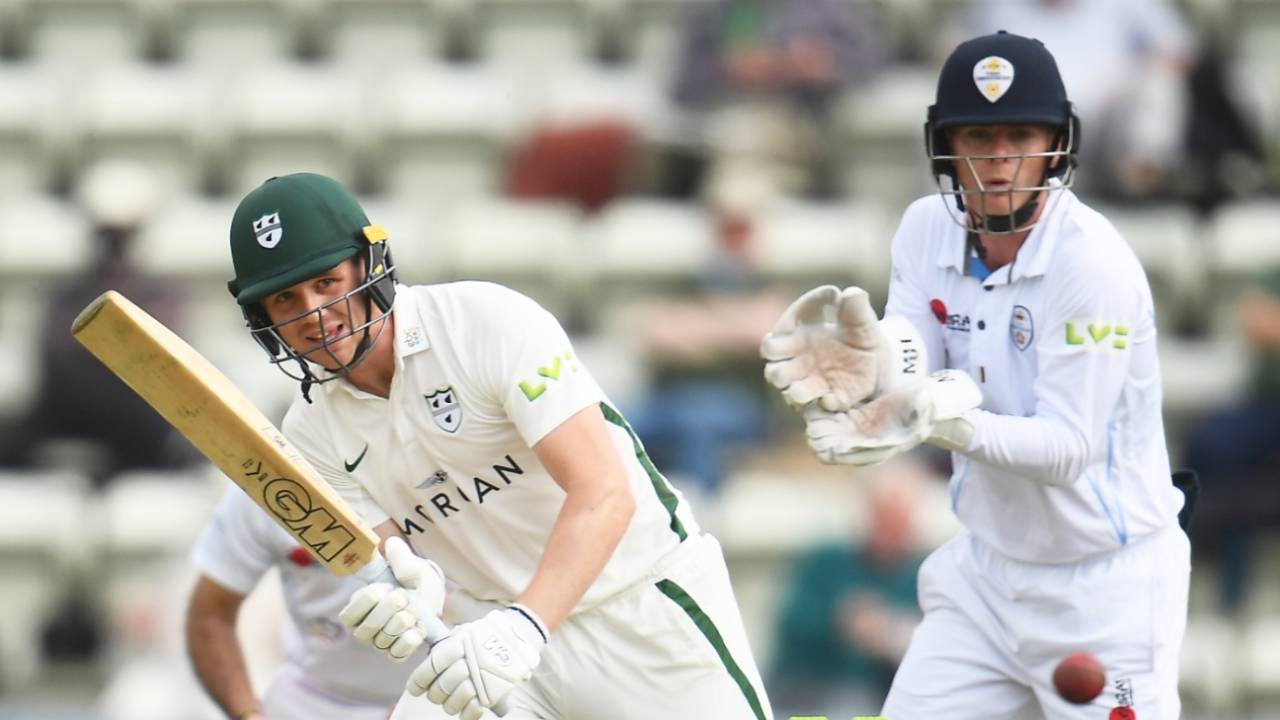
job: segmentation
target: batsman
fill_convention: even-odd
[[[1051,53],[1036,40],[1001,31],[959,44],[943,65],[924,129],[927,155],[940,192],[910,204],[892,241],[892,273],[884,319],[879,321],[862,289],[817,288],[796,301],[762,343],[767,378],[805,415],[809,445],[823,462],[867,466],[927,442],[952,451],[951,502],[963,530],[928,557],[920,572],[918,594],[924,615],[892,684],[881,714],[892,719],[1081,720],[1104,717],[1173,720],[1179,717],[1178,665],[1186,618],[1190,566],[1188,538],[1177,520],[1184,496],[1172,483],[1161,413],[1161,383],[1153,299],[1142,267],[1115,227],[1071,192],[1081,129]],[[1094,654],[1106,669],[1108,688],[1088,705],[1073,705],[1057,695],[1050,678],[1059,660],[1079,650]]]
[[[386,229],[371,223],[351,193],[331,178],[305,173],[272,178],[243,198],[229,231],[235,278],[229,285],[253,336],[275,365],[302,384],[282,430],[320,474],[384,539],[383,551],[401,587],[379,582],[356,591],[339,616],[357,637],[400,661],[415,656],[406,692],[442,705],[449,714],[474,720],[503,701],[516,715],[550,720],[688,718],[767,720],[770,711],[716,538],[702,532],[681,495],[650,462],[641,443],[589,373],[556,319],[526,296],[482,281],[406,287],[396,282]],[[421,617],[442,612],[447,578],[474,597],[502,605],[482,617],[456,627],[448,637],[414,656],[424,641]]]

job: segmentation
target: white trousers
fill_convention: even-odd
[[[573,614],[554,631],[532,679],[511,691],[512,717],[561,720],[772,720],[772,712],[752,655],[718,540],[706,534],[688,538],[647,579],[594,607]],[[403,699],[395,717],[420,720],[411,710],[422,703]]]
[[[920,570],[919,595],[924,617],[899,668],[881,714],[893,720],[944,718],[948,720],[1094,720],[1101,718],[1177,720],[1181,706],[1177,690],[1179,653],[1185,629],[1190,566],[1188,538],[1176,525],[1106,555],[1076,563],[1056,565],[1024,563],[999,555],[965,531],[931,554]],[[1057,695],[1050,676],[1060,659],[1079,650],[1093,654],[1106,669],[1107,686],[1099,697],[1087,705],[1071,705]]]

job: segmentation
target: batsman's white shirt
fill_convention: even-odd
[[[629,528],[597,581],[588,589],[577,609],[583,610],[635,584],[698,527],[679,493],[652,467],[635,436],[576,357],[567,336],[553,316],[525,296],[493,283],[464,282],[398,288],[394,309],[396,370],[388,399],[378,398],[343,382],[329,382],[312,391],[313,404],[297,399],[284,420],[284,431],[327,481],[373,525],[392,518],[419,554],[437,561],[449,578],[480,599],[510,602],[528,586],[566,496],[537,459],[531,447],[564,421],[587,407],[600,405],[629,474],[637,508]]]
[[[363,704],[371,711],[370,717],[384,718],[403,690],[412,664],[395,664],[356,640],[337,620],[338,613],[361,583],[357,579],[336,577],[319,564],[240,489],[232,486],[220,501],[211,520],[198,539],[191,556],[198,570],[225,588],[247,596],[271,567],[279,567],[285,604],[290,622],[285,627],[285,663],[266,695],[269,700],[280,683],[289,684],[290,707],[307,701],[297,696],[311,694],[333,706],[355,714]]]
[[[515,707],[549,719],[597,717],[602,711],[619,720],[690,717],[708,720],[768,719],[772,716],[750,650],[718,542],[700,531],[681,496],[655,469],[634,434],[577,358],[559,322],[529,298],[493,283],[465,282],[398,288],[394,312],[396,369],[388,399],[378,398],[342,382],[326,383],[313,392],[314,405],[297,399],[284,421],[284,431],[331,485],[373,525],[393,518],[417,552],[438,562],[448,577],[477,598],[509,603],[529,584],[566,496],[539,461],[531,447],[575,413],[598,405],[629,475],[637,510],[607,565],[568,618],[553,632],[537,672],[513,694]]]
[[[1104,217],[1083,204],[1069,190],[1061,189],[1010,265],[998,269],[982,280],[967,270],[966,231],[955,223],[938,195],[922,198],[908,208],[892,243],[893,272],[886,314],[905,315],[923,335],[933,371],[941,367],[964,369],[978,384],[985,398],[982,407],[968,414],[976,429],[973,441],[955,460],[950,487],[954,511],[968,530],[1007,558],[1038,563],[1065,563],[1115,549],[1174,524],[1183,496],[1172,484],[1161,413],[1161,379],[1156,350],[1155,308],[1144,272],[1128,245]]]

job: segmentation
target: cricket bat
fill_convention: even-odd
[[[378,549],[380,538],[329,486],[274,425],[221,371],[172,331],[118,292],[108,291],[90,303],[72,323],[71,334],[150,405],[242,489],[319,562],[337,575],[356,575],[367,582],[388,582],[398,584]],[[433,644],[449,633],[441,618],[426,613],[423,618],[428,643]],[[496,710],[505,715],[502,702]]]

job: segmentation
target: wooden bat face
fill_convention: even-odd
[[[378,536],[347,506],[277,429],[230,380],[186,342],[119,293],[109,290],[86,307],[72,324],[72,335],[155,409],[333,573],[343,575],[354,573],[377,557]]]

